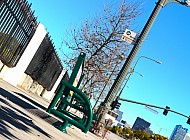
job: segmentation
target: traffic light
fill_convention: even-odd
[[[116,100],[112,102],[110,106],[111,106],[111,110],[114,110],[115,108],[118,109],[120,108],[121,103],[118,102],[118,100]]]
[[[165,115],[166,116],[170,108],[171,107],[166,106],[166,108],[164,110],[163,115]]]
[[[187,121],[187,125],[188,123],[190,126],[190,115]]]

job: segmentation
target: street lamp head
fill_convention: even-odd
[[[161,64],[163,63],[159,61],[155,61],[157,62],[156,63]]]

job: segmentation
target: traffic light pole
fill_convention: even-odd
[[[140,48],[142,43],[145,39],[148,33],[156,18],[162,7],[164,6],[165,0],[159,0],[156,5],[148,20],[143,29],[141,33],[137,39],[137,40],[134,45],[122,68],[113,84],[104,101],[101,105],[102,110],[99,116],[102,117],[102,118],[99,118],[99,122],[97,123],[102,122],[102,123],[104,122],[104,118],[103,118],[107,112],[110,108],[110,104],[113,102],[114,98],[118,92],[122,84],[125,79],[133,61],[137,54]]]
[[[178,0],[159,0],[156,4],[156,5],[148,20],[143,29],[141,33],[137,39],[135,43],[133,48],[132,49],[123,66],[112,86],[105,99],[103,103],[102,101],[100,108],[101,108],[101,112],[97,115],[101,117],[98,118],[99,121],[97,123],[101,122],[104,123],[104,117],[106,113],[107,113],[110,108],[110,104],[113,102],[114,98],[118,92],[121,86],[125,79],[133,61],[135,58],[138,52],[139,51],[142,44],[149,32],[154,22],[162,7],[163,7],[167,4],[171,2],[177,2],[181,4],[185,4]]]
[[[153,105],[145,103],[135,101],[122,98],[119,99],[119,100],[128,102],[137,104],[142,105],[143,105],[156,108],[166,110],[169,112],[172,112],[176,114],[180,115],[189,119],[190,119],[190,117],[188,116],[173,110],[171,110],[167,105],[166,108],[157,106],[155,105]],[[164,113],[164,115],[165,115],[165,114]],[[167,114],[166,113],[166,115],[167,115]]]
[[[119,97],[117,97],[116,100],[113,101],[110,106],[111,106],[111,110],[118,109],[120,108],[121,103],[119,103]]]

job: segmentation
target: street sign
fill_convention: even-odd
[[[122,40],[123,40],[131,44],[134,44],[135,43],[137,34],[134,32],[128,29],[127,28],[122,36]]]
[[[155,114],[158,115],[158,111],[157,111],[153,109],[148,106],[145,106],[145,110],[146,109]]]

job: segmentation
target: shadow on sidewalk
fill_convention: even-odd
[[[50,124],[56,127],[56,126],[60,126],[62,124],[59,120],[54,117],[53,117],[48,113],[46,112],[46,108],[35,101],[31,99],[23,94],[17,92],[13,92],[18,95],[22,98],[28,101],[29,103],[22,101],[21,105],[19,101],[19,104],[18,105],[25,109],[34,115],[39,117],[41,118]]]
[[[28,115],[22,112],[9,104],[7,101],[0,98],[0,102],[1,102],[9,106],[9,108],[7,107],[1,107],[0,110],[0,134],[10,139],[11,138],[17,139],[15,135],[14,137],[6,128],[7,128],[10,126],[6,124],[8,123],[14,126],[19,129],[24,131],[28,133],[30,133],[30,128],[28,127],[32,127],[49,138],[53,136],[51,136],[34,124]],[[58,126],[62,123],[60,121],[50,115],[46,112],[45,113],[46,108],[41,105],[33,100],[24,95],[20,93],[17,93],[15,92],[16,95],[14,95],[4,89],[0,88],[0,95],[1,95],[6,98],[13,103],[25,109],[34,115],[40,118],[41,118],[52,125],[57,126]],[[18,112],[22,115],[19,115],[15,112]],[[16,94],[17,95],[19,96],[17,98]]]
[[[25,99],[32,104],[38,107],[39,108],[43,109],[41,110],[46,110],[46,108],[40,104],[28,97],[21,93],[15,92],[14,93],[18,95],[22,98]]]
[[[4,107],[4,105],[1,106],[0,111],[0,135],[1,135],[8,139],[19,139],[16,136],[11,134],[8,129],[12,129],[16,128],[23,131],[24,132],[29,133],[33,133],[31,132],[31,128],[32,128],[36,130],[42,134],[50,138],[53,137],[47,133],[33,123],[31,118],[26,114],[17,109],[8,103],[6,100],[0,99],[0,102],[6,105]],[[7,108],[6,106],[7,104],[8,106]]]

